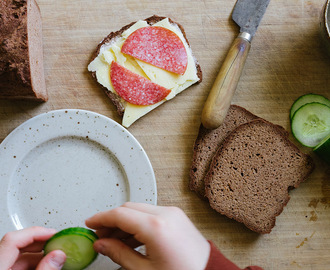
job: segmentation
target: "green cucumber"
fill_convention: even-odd
[[[330,134],[330,108],[326,105],[320,103],[313,102],[304,105],[297,110],[294,114],[292,119],[291,126],[292,132],[295,138],[303,145],[309,147],[314,147],[320,143],[324,138]]]
[[[294,114],[299,108],[308,103],[312,103],[315,102],[320,103],[326,105],[330,107],[330,100],[325,97],[321,95],[315,94],[310,93],[299,97],[293,104],[290,110],[290,119],[292,120]]]
[[[50,238],[46,243],[44,247],[44,251],[45,255],[54,250],[62,250],[66,254],[67,258],[65,263],[62,269],[67,270],[80,270],[85,268],[93,262],[96,258],[98,254],[94,249],[93,246],[94,241],[98,239],[97,235],[92,231],[88,229],[80,227],[72,227],[60,231]]]
[[[64,230],[61,231],[62,232],[64,231],[64,233],[72,233],[70,232],[82,234],[88,237],[92,241],[94,242],[95,241],[99,238],[98,237],[95,232],[89,229],[88,229],[81,227],[71,227],[73,228],[68,228]],[[59,231],[58,233],[60,233]]]
[[[314,152],[322,158],[329,164],[330,164],[330,135],[329,135],[323,139],[313,150]]]

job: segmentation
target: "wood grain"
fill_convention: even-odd
[[[207,238],[213,240],[226,256],[239,266],[258,265],[268,269],[330,269],[330,168],[315,156],[316,169],[310,178],[297,189],[290,192],[291,199],[278,219],[272,234],[260,236],[250,231],[240,224],[216,213],[188,189],[188,178],[192,154],[192,147],[198,132],[202,109],[209,92],[232,43],[239,31],[229,17],[236,1],[216,0],[113,0],[109,1],[71,0],[39,0],[43,21],[44,60],[46,83],[49,93],[49,101],[43,104],[20,101],[0,100],[0,142],[4,139],[13,129],[31,117],[50,110],[66,108],[77,108],[98,112],[120,122],[120,116],[87,71],[87,65],[96,46],[109,32],[117,30],[129,23],[155,14],[170,17],[183,25],[192,48],[203,70],[203,82],[186,90],[174,99],[164,104],[132,125],[129,130],[141,143],[148,155],[154,168],[158,187],[158,204],[180,206]],[[320,13],[325,0],[280,0],[271,1],[255,36],[232,103],[237,104],[270,121],[290,130],[289,109],[295,99],[301,95],[312,92],[330,97],[330,58],[323,46],[319,29]]]

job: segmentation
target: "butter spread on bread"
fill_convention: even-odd
[[[153,16],[144,20],[141,20],[124,27],[120,30],[114,33],[110,33],[101,43],[98,47],[93,59],[87,69],[92,72],[98,83],[102,85],[106,93],[116,106],[119,113],[124,115],[122,122],[123,126],[128,127],[138,119],[157,107],[166,101],[171,99],[184,90],[193,84],[201,81],[202,77],[200,67],[193,55],[182,27],[169,19],[163,17]],[[172,31],[180,38],[186,49],[188,60],[186,71],[183,75],[177,74],[155,66],[122,53],[121,48],[128,36],[138,29],[152,26],[156,26],[163,27]],[[113,88],[110,78],[110,66],[113,61],[133,72],[171,91],[164,99],[152,105],[143,106],[131,104],[120,97]]]

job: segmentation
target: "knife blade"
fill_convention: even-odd
[[[238,0],[235,5],[232,14],[232,19],[240,28],[240,32],[234,41],[222,65],[214,83],[211,89],[202,111],[201,121],[204,127],[208,129],[214,129],[219,127],[223,123],[230,105],[250,49],[253,36],[254,36],[266,10],[270,0]]]
[[[253,36],[254,36],[264,14],[270,1],[270,0],[240,0],[236,2],[232,15],[232,19],[240,28],[240,32],[246,32]]]

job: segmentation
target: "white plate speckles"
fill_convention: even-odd
[[[112,120],[94,112],[70,109],[53,111],[39,115],[25,122],[8,135],[6,139],[0,144],[0,204],[0,238],[8,231],[24,228],[36,225],[55,228],[59,230],[74,226],[84,226],[84,220],[97,212],[106,210],[119,206],[127,201],[142,202],[156,204],[157,194],[155,176],[150,162],[143,148],[133,136],[124,128]],[[98,259],[88,269],[118,269],[117,265],[100,255]]]

